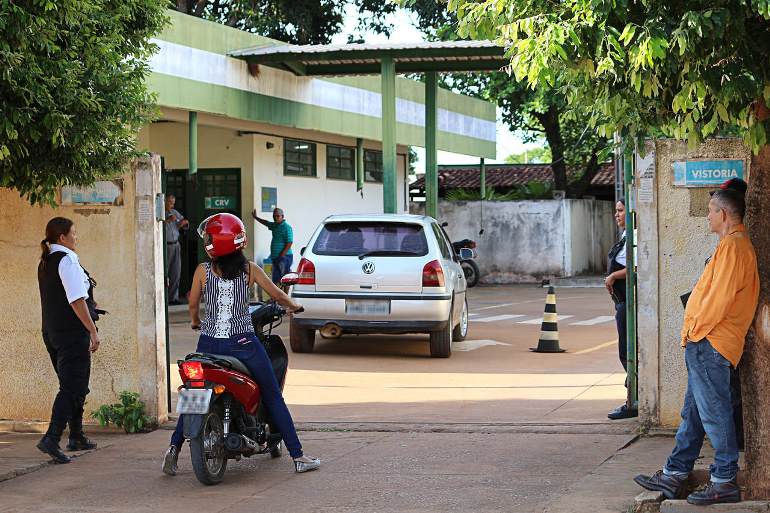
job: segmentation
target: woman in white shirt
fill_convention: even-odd
[[[58,378],[59,390],[53,404],[51,420],[47,432],[37,445],[38,449],[51,456],[56,463],[69,463],[71,459],[60,450],[59,443],[64,429],[69,424],[69,436],[68,451],[94,449],[97,445],[88,439],[83,432],[82,417],[90,375],[90,354],[99,348],[100,342],[94,321],[97,317],[92,295],[93,282],[81,266],[75,248],[78,242],[77,232],[72,221],[61,216],[50,220],[46,227],[46,236],[41,242],[42,254],[38,269],[38,278],[41,300],[43,338]]]

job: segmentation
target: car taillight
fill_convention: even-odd
[[[305,258],[302,258],[298,266],[297,271],[298,276],[297,285],[315,285],[316,282],[315,277],[315,267],[313,263],[309,260]]]
[[[192,361],[182,363],[182,371],[185,376],[188,380],[199,380],[203,379],[203,368],[201,362]]]
[[[437,259],[426,264],[423,269],[422,278],[422,287],[445,287],[444,271]]]

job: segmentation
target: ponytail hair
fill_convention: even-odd
[[[62,235],[68,235],[74,223],[70,219],[62,217],[54,217],[46,224],[45,237],[40,244],[42,253],[41,258],[42,265],[45,266],[45,261],[50,252],[49,244],[57,243]]]
[[[248,261],[240,248],[234,252],[229,254],[214,258],[212,263],[224,279],[229,280],[235,279],[247,273],[249,266]]]

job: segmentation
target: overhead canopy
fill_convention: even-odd
[[[383,58],[394,60],[396,73],[486,71],[498,70],[509,64],[504,48],[490,41],[449,41],[400,44],[294,45],[263,46],[233,51],[228,55],[256,64],[271,66],[303,76],[323,76],[380,74]]]

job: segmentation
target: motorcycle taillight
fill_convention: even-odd
[[[200,380],[204,378],[203,369],[201,362],[195,361],[187,361],[182,363],[181,367],[183,375],[189,380]]]

